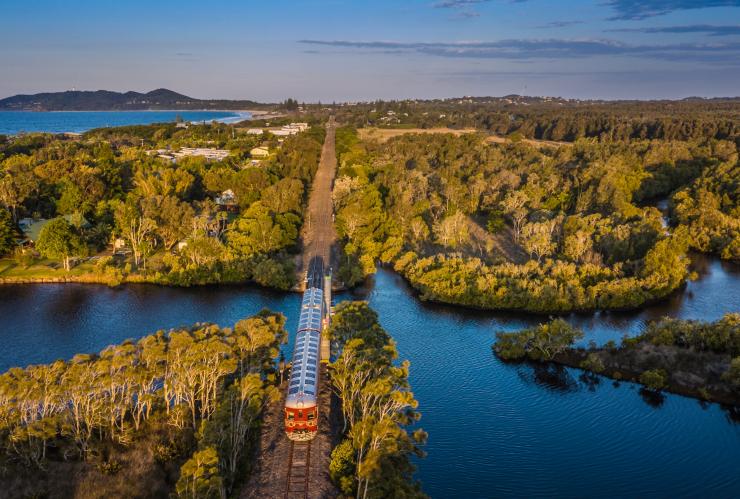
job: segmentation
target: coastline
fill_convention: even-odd
[[[0,110],[0,117],[8,115],[8,123],[4,124],[0,119],[0,130],[7,127],[8,131],[0,131],[1,135],[12,137],[30,134],[45,134],[58,135],[83,134],[93,129],[106,128],[116,128],[124,126],[149,125],[156,123],[169,122],[174,121],[174,116],[158,121],[146,121],[139,123],[119,123],[112,124],[108,122],[94,123],[67,124],[58,122],[43,124],[30,131],[23,128],[29,124],[23,123],[14,123],[12,116],[39,115],[47,115],[54,116],[51,121],[63,115],[82,115],[87,114],[94,117],[94,115],[113,114],[121,116],[129,116],[136,113],[182,113],[228,113],[228,116],[211,116],[204,119],[185,119],[188,123],[217,122],[227,124],[235,124],[256,119],[273,117],[272,111],[262,110],[196,109],[152,109],[130,110],[29,110]],[[76,120],[70,116],[70,120]]]

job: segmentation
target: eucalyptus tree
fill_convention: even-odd
[[[45,257],[55,259],[61,259],[65,270],[69,271],[71,268],[71,258],[83,255],[87,249],[82,239],[75,228],[64,218],[57,218],[48,222],[41,230],[35,246],[38,251]]]

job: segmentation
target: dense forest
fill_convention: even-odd
[[[28,268],[45,261],[58,261],[69,271],[71,261],[96,255],[84,271],[103,282],[140,281],[182,285],[253,280],[263,285],[286,289],[293,284],[293,253],[298,252],[297,241],[308,189],[319,161],[324,131],[320,126],[281,141],[271,135],[257,136],[238,133],[231,126],[215,124],[184,127],[169,124],[92,130],[79,139],[39,134],[12,138],[0,144],[0,253],[14,255],[15,269]],[[230,155],[221,161],[207,161],[201,157],[183,157],[174,163],[150,151],[176,151],[182,147],[226,148]],[[54,219],[42,229],[32,250],[14,249],[14,239],[20,235],[18,222],[23,218]],[[252,147],[262,144],[275,153],[253,165],[248,154]],[[114,240],[122,240],[130,256],[123,259],[104,251]],[[228,211],[215,202],[225,190],[233,194]]]
[[[603,142],[634,140],[689,140],[710,139],[740,141],[740,99],[687,99],[679,101],[586,101],[515,96],[498,98],[468,97],[458,99],[432,100],[380,101],[363,104],[341,106],[336,110],[337,120],[358,127],[367,126],[425,128],[443,127],[460,128],[472,127],[485,132],[503,136],[520,136],[524,138],[572,142],[582,138],[593,138]]]
[[[339,276],[350,286],[374,271],[376,261],[391,263],[421,292],[422,298],[482,308],[559,312],[574,310],[633,308],[671,293],[689,278],[687,248],[719,253],[724,258],[735,259],[740,237],[738,229],[738,157],[734,142],[713,140],[604,142],[581,139],[571,147],[539,148],[522,143],[489,145],[481,134],[408,134],[383,142],[361,141],[350,126],[336,134],[340,166],[334,192],[337,227],[345,251]],[[661,212],[651,203],[673,196],[671,227],[665,227]]]
[[[722,402],[735,407],[740,406],[740,314],[729,314],[715,322],[705,322],[667,318],[649,323],[639,335],[624,338],[620,347],[613,340],[601,347],[592,344],[587,348],[575,348],[574,343],[584,337],[583,332],[571,326],[561,318],[516,332],[499,332],[493,349],[497,356],[506,361],[518,361],[553,362],[583,369],[591,373],[606,375],[616,380],[629,380],[641,383],[647,390],[658,392],[664,389],[710,401]]]
[[[263,311],[228,328],[207,324],[155,334],[106,348],[97,355],[78,354],[72,360],[12,369],[0,376],[0,441],[4,450],[0,460],[0,484],[4,497],[163,497],[214,498],[231,496],[249,473],[253,445],[265,405],[279,398],[273,361],[285,336],[285,316]]]
[[[419,446],[426,441],[426,433],[419,428],[410,434],[405,428],[420,419],[420,414],[415,410],[418,404],[410,390],[408,379],[409,361],[397,362],[397,351],[393,340],[379,324],[377,314],[364,302],[343,302],[337,307],[330,331],[333,344],[338,347],[336,359],[330,366],[331,382],[334,390],[341,401],[344,439],[333,449],[329,470],[331,478],[346,497],[373,498],[402,497],[406,498],[425,497],[418,483],[412,480],[413,466],[410,461],[411,456],[424,456]]]

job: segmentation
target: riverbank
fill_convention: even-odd
[[[195,268],[181,268],[176,271],[165,272],[146,270],[141,271],[131,270],[129,264],[123,266],[114,264],[109,256],[98,256],[87,259],[66,272],[60,263],[46,259],[36,260],[26,266],[9,259],[0,259],[0,285],[58,283],[101,284],[114,287],[124,284],[151,284],[161,286],[186,288],[196,286],[253,284],[268,289],[287,291],[293,287],[293,283],[285,279],[292,277],[292,272],[287,272],[284,279],[272,280],[273,274],[257,275],[257,271],[262,264],[267,264],[269,270],[281,262],[268,259],[261,262],[220,261],[207,266]]]
[[[573,344],[585,335],[560,319],[512,333],[498,333],[493,350],[504,361],[530,361],[576,368],[619,381],[629,381],[641,384],[650,392],[657,393],[664,391],[740,409],[740,314],[727,314],[720,320],[711,323],[666,318],[649,324],[640,335],[624,339],[619,347],[612,341],[601,347],[573,348]]]

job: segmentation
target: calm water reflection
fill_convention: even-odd
[[[430,433],[427,458],[419,462],[418,478],[432,497],[562,496],[581,497],[697,496],[734,497],[740,496],[740,427],[719,407],[676,396],[656,400],[647,398],[632,384],[614,385],[610,380],[585,378],[575,369],[550,370],[502,364],[490,353],[496,330],[512,330],[541,321],[540,317],[471,311],[419,302],[400,277],[382,269],[364,291],[341,295],[336,299],[367,298],[397,342],[402,357],[412,361],[411,382],[423,413],[421,426]],[[97,351],[110,344],[154,331],[204,321],[228,325],[265,307],[286,313],[292,331],[297,319],[299,295],[271,293],[248,287],[172,289],[149,286],[127,286],[120,289],[85,285],[0,286],[1,339],[6,347],[0,351],[0,369],[70,357],[78,352]],[[568,318],[587,332],[585,342],[592,339],[600,343],[639,331],[645,321],[665,316],[714,320],[726,313],[740,311],[740,269],[713,259],[697,258],[700,279],[670,299],[639,312],[573,315]]]

